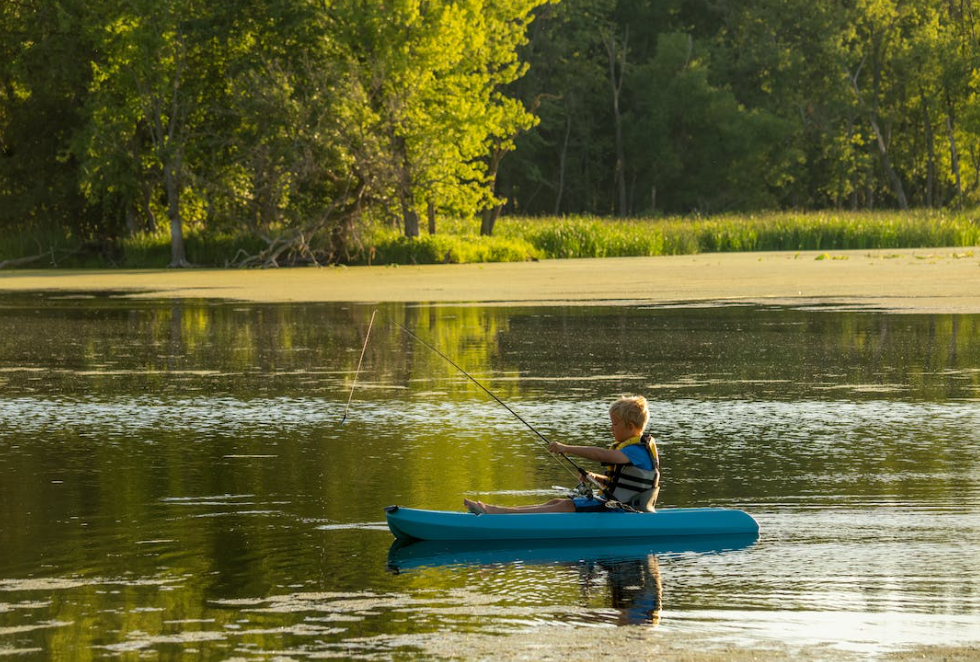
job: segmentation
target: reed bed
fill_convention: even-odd
[[[501,218],[492,237],[479,237],[477,222],[445,221],[440,227],[440,233],[407,240],[394,228],[375,228],[362,238],[372,263],[505,261],[509,260],[649,256],[748,251],[823,251],[832,250],[980,246],[980,213],[914,211],[910,212],[819,212],[632,219],[614,219],[590,217]]]
[[[439,219],[438,232],[411,239],[404,237],[400,228],[378,223],[362,227],[351,242],[348,264],[421,264],[519,261],[543,259],[651,256],[744,251],[814,251],[948,247],[971,247],[980,245],[980,212],[923,211],[905,212],[778,212],[759,214],[732,214],[707,217],[675,217],[616,219],[592,217],[505,217],[498,220],[493,237],[481,237],[477,220]],[[123,266],[133,268],[161,267],[169,262],[169,235],[164,231],[122,239],[110,255],[69,256],[70,238],[60,236],[52,238],[0,237],[0,263],[4,258],[39,252],[38,246],[51,244],[53,260],[38,261],[31,266]],[[238,255],[258,252],[265,243],[246,233],[210,233],[197,229],[186,234],[188,258],[197,265],[222,267],[233,263]]]
[[[776,213],[756,215],[728,215],[713,217],[614,220],[584,217],[553,219],[513,219],[501,224],[500,236],[521,237],[549,258],[642,256],[751,251],[812,251],[862,249],[976,246],[980,243],[980,215],[963,213],[919,212],[835,213]]]

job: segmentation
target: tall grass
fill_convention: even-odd
[[[539,218],[505,217],[498,221],[493,237],[480,237],[478,220],[439,219],[438,233],[409,239],[391,225],[375,224],[361,228],[351,245],[351,264],[408,264],[513,261],[552,258],[650,256],[741,251],[813,251],[980,246],[980,212],[913,211],[909,212],[783,212],[705,217],[675,217],[636,219],[612,219],[583,216]],[[170,260],[169,234],[164,231],[122,239],[111,260],[90,253],[56,260],[58,266],[123,266],[133,268],[164,267]],[[252,255],[266,246],[262,240],[246,233],[218,234],[194,230],[185,237],[188,258],[195,264],[224,267],[242,251]],[[66,254],[71,239],[60,235],[41,238],[0,234],[0,260],[52,250],[55,257]],[[28,265],[35,267],[51,266],[51,259]]]
[[[233,262],[241,250],[250,255],[256,253],[266,247],[266,242],[260,238],[245,232],[235,233],[207,233],[200,231],[185,232],[184,240],[186,253],[191,262],[198,265],[223,267]],[[121,243],[122,264],[128,268],[163,268],[171,261],[171,250],[169,228],[164,228],[154,233],[141,233],[123,239]]]
[[[557,258],[651,256],[742,251],[824,251],[829,250],[980,246],[980,214],[921,211],[904,212],[782,212],[708,217],[673,217],[649,219],[615,219],[588,217],[501,218],[492,237],[478,237],[478,222],[443,221],[439,233],[408,240],[394,229],[377,227],[367,232],[362,240],[368,257],[361,256],[360,262],[465,262]]]
[[[973,213],[924,212],[773,213],[754,215],[726,215],[707,218],[681,218],[612,220],[587,217],[504,219],[499,226],[499,236],[522,238],[548,258],[636,256],[648,256],[741,251],[785,251],[977,246],[980,242],[980,215]]]

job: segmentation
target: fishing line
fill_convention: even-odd
[[[525,425],[547,445],[551,444],[549,440],[522,417],[487,388],[436,347],[428,343],[406,327],[395,320],[390,321],[411,337],[444,359],[470,380]],[[597,486],[601,488],[597,481],[591,478],[591,475],[562,453],[556,453],[578,471],[573,473],[570,468],[560,463],[558,464],[577,477],[586,477]]]
[[[450,358],[438,349],[425,341],[405,326],[394,320],[389,320],[412,338],[444,359],[515,417],[539,437],[546,446],[550,445],[550,441],[502,400]],[[588,480],[602,492],[605,488],[585,470],[563,453],[548,454],[557,455],[573,467],[575,471],[560,462],[558,458],[554,458],[557,463],[574,476]],[[377,311],[376,309],[372,314],[368,329],[359,359],[347,404],[340,424],[342,425],[346,419],[356,385],[357,377],[359,373]]]
[[[351,390],[340,425],[343,425],[344,421],[346,420],[355,389],[357,379],[362,363],[368,342],[375,317],[378,311],[376,309],[372,314],[360,356],[358,362],[352,384]]]

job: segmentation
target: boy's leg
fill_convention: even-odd
[[[543,513],[576,512],[574,504],[570,499],[564,498],[558,498],[542,504],[537,504],[525,506],[505,507],[486,504],[481,504],[487,514],[520,514]]]

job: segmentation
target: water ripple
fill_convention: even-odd
[[[980,443],[980,409],[972,403],[941,403],[881,401],[803,401],[799,402],[677,399],[651,402],[651,430],[668,443],[676,437],[686,443],[728,435],[733,450],[753,445],[753,440],[776,437],[786,443],[804,443],[809,447],[821,446],[829,453],[837,452],[842,441],[854,442],[884,436],[916,444],[915,430],[954,429],[964,438]],[[147,396],[133,398],[83,399],[20,397],[0,400],[0,439],[22,433],[58,430],[83,432],[87,430],[132,435],[159,429],[232,433],[247,430],[253,435],[267,436],[298,429],[331,428],[339,436],[344,404],[317,398],[274,397],[245,400],[229,397],[208,397],[164,399]],[[389,399],[382,401],[355,402],[347,420],[350,425],[369,421],[376,426],[397,426],[407,439],[447,425],[512,434],[529,434],[526,428],[512,415],[495,403],[477,400],[466,403],[462,415],[459,402]],[[525,419],[546,432],[558,430],[561,437],[584,438],[607,434],[607,401],[534,400],[513,402],[512,407]],[[247,458],[256,454],[232,454],[228,457]]]

